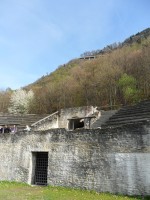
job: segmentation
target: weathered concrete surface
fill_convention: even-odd
[[[94,114],[95,116],[96,117],[91,120],[91,123],[94,123],[95,120],[99,118],[101,114],[100,111],[97,110],[97,107],[89,106],[84,106],[82,107],[78,107],[62,109],[58,112],[52,113],[54,114],[49,115],[47,119],[46,118],[42,118],[44,119],[39,121],[41,123],[35,122],[37,123],[32,124],[32,128],[33,127],[35,131],[41,131],[56,128],[64,128],[68,129],[68,123],[70,122],[67,120],[74,117],[79,118],[90,116]]]
[[[68,121],[69,123],[68,119],[70,118],[77,117],[79,118],[82,117],[86,117],[91,115],[97,112],[98,112],[97,107],[89,106],[84,106],[82,107],[77,107],[73,108],[61,109],[59,119],[59,128],[64,128],[68,129]],[[98,115],[97,117],[99,117]]]
[[[48,184],[83,188],[104,192],[119,193],[132,195],[136,194],[139,195],[141,194],[150,195],[150,125],[133,125],[110,129],[102,129],[67,131],[64,129],[56,129],[40,132],[21,132],[13,135],[9,134],[0,134],[0,180],[10,180],[21,181],[31,183],[33,174],[32,152],[37,152],[44,151],[48,152],[49,161],[48,170]]]

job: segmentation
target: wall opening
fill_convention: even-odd
[[[31,183],[37,185],[47,185],[47,176],[48,160],[48,152],[32,152],[32,178]]]
[[[70,130],[74,130],[78,128],[83,128],[84,126],[84,119],[79,119],[81,118],[77,119],[71,119],[69,120],[68,129]]]

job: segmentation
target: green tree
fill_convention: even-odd
[[[124,103],[127,104],[131,104],[136,102],[139,98],[139,91],[136,87],[137,83],[136,79],[132,76],[128,75],[125,73],[124,73],[119,80],[118,83],[119,88],[120,88],[123,95]]]

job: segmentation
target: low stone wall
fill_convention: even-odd
[[[67,131],[64,129],[53,129],[41,132],[21,132],[14,134],[0,134],[0,180],[5,180],[26,182],[30,184],[32,183],[33,171],[33,152],[48,152],[48,184],[73,187],[94,190],[101,192],[105,192],[118,193],[132,195],[150,195],[150,124],[146,124],[144,125],[136,125],[124,126],[119,128],[109,129],[93,129],[95,130],[86,129],[71,131]]]

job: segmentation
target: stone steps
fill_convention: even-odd
[[[49,115],[47,114],[38,115],[34,114],[20,115],[4,114],[0,114],[0,125],[6,125],[4,124],[9,125],[17,125],[18,129],[19,130],[20,130],[24,129],[26,125],[32,126],[30,125],[41,119]]]
[[[141,107],[134,108],[136,109],[132,108],[131,109],[129,108],[122,108],[121,107],[120,112],[124,113],[128,113],[128,112],[132,113],[133,112],[146,111],[150,111],[150,105],[148,105],[144,107],[139,108]]]
[[[119,110],[116,114],[110,117],[108,121],[106,121],[103,125],[103,127],[114,126],[119,126],[125,124],[129,124],[133,123],[138,122],[150,121],[150,101],[148,100],[141,102],[137,104],[138,105],[124,107]]]
[[[109,126],[114,127],[126,124],[133,124],[139,122],[141,122],[150,121],[150,118],[142,118],[138,119],[134,119],[121,121],[111,122],[103,124],[102,127],[109,127],[107,126],[111,127]]]
[[[101,113],[101,117],[95,122],[91,125],[91,128],[97,128],[102,126],[102,124],[103,124],[113,115],[118,111],[116,110],[113,110],[109,111],[102,111]]]
[[[142,117],[142,118],[145,117],[150,117],[150,112],[143,112],[145,113],[140,113],[136,114],[138,113],[134,114],[134,113],[123,115],[119,115],[113,116],[109,118],[109,121],[116,121],[117,120],[121,121],[127,118],[130,119],[134,118],[138,119]]]

